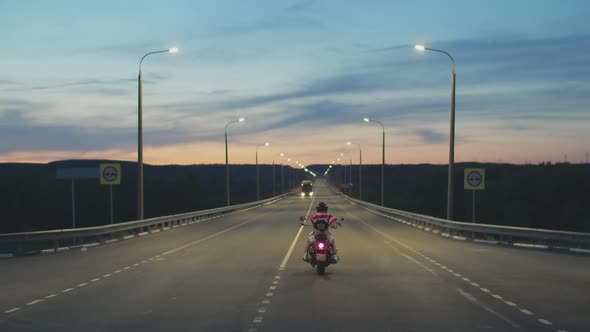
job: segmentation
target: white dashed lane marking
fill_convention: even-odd
[[[526,309],[520,308],[513,302],[505,300],[502,296],[494,293],[489,289],[482,287],[478,283],[474,282],[468,278],[463,276],[444,265],[424,255],[402,243],[394,239],[387,234],[375,228],[359,218],[355,218],[387,239],[392,241],[404,248],[414,253],[433,264],[466,282],[479,289],[483,292],[488,294],[494,298],[501,301],[510,307],[512,307],[529,316],[534,316],[534,313]],[[536,318],[537,321],[545,325],[554,325],[550,321],[540,318]],[[466,292],[460,291],[461,295],[462,295],[469,300],[472,296]],[[404,222],[399,219],[371,211],[375,213],[397,221]],[[505,321],[507,321],[507,319],[498,313],[493,313]],[[565,330],[556,330],[559,332],[568,332]],[[384,242],[391,246],[390,242]]]
[[[274,276],[272,281],[265,295],[265,299],[262,301],[262,305],[257,309],[257,313],[252,322],[255,326],[250,327],[247,331],[250,332],[257,332],[259,324],[263,321],[264,315],[267,311],[268,305],[272,302],[268,299],[273,296],[277,288],[281,278],[280,274],[285,268],[291,256],[297,241],[302,232],[304,226],[302,225],[299,229],[295,236],[284,257],[278,269],[277,275]],[[309,211],[311,210],[315,197],[311,201],[307,214],[309,215]]]
[[[183,249],[201,242],[203,242],[241,226],[260,218],[264,215],[269,214],[270,212],[254,218],[250,219],[240,224],[233,226],[222,231],[196,241],[192,242],[180,247],[144,260],[134,264],[114,271],[110,273],[105,274],[101,277],[94,278],[87,282],[80,283],[75,287],[84,287],[91,283],[97,282],[104,278],[108,278],[115,274],[117,274],[129,270],[142,264],[144,264],[150,261],[158,261],[162,255],[166,255]],[[25,304],[29,306],[51,299],[59,295],[58,293],[45,296],[43,299],[37,299]],[[9,314],[21,310],[21,307],[17,307],[4,311],[5,314]],[[68,293],[76,289],[73,287],[71,288],[62,289],[61,293]],[[272,290],[276,289],[280,276],[276,276],[277,281],[273,282]],[[86,248],[99,245],[98,243],[83,246],[83,250],[86,250]],[[246,209],[227,214],[229,215],[253,209],[253,208]],[[118,241],[117,239],[106,241],[110,243]],[[134,235],[124,237],[124,239],[134,237]],[[271,296],[274,294],[269,292],[266,296]],[[206,219],[212,219],[211,217]],[[271,303],[269,301],[265,303]]]

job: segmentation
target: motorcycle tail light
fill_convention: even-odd
[[[321,250],[323,250],[325,248],[325,244],[323,242],[319,242],[318,244],[318,248]]]

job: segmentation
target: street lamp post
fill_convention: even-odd
[[[380,124],[382,128],[382,158],[381,179],[381,206],[384,206],[384,174],[385,154],[385,132],[384,125],[380,122],[376,120],[367,118],[362,119],[366,122],[374,122]]]
[[[161,53],[178,53],[178,48],[174,47],[166,50],[157,51],[146,53],[141,59],[139,64],[138,85],[138,191],[137,214],[138,221],[144,219],[144,193],[143,170],[143,136],[142,113],[142,87],[143,83],[142,74],[142,62],[149,55]]]
[[[257,191],[257,199],[259,202],[260,198],[260,190],[259,173],[258,154],[258,148],[261,147],[267,147],[271,144],[269,143],[265,143],[265,144],[257,146],[256,149],[256,173]]]
[[[331,165],[333,169],[334,175],[333,173],[332,181],[334,186],[338,187],[338,182],[339,178],[338,173],[336,166],[336,162],[334,161],[332,161],[332,165]]]
[[[281,193],[284,194],[285,192],[284,174],[284,162],[285,161],[281,160]],[[280,153],[280,156],[283,157],[286,155],[284,153]]]
[[[348,183],[347,180],[346,162],[346,161],[343,153],[340,153],[340,157],[341,156],[343,160],[342,162],[343,166],[344,176],[343,184],[346,185]],[[340,162],[340,159],[339,160]]]
[[[291,158],[289,158],[287,159],[288,165],[288,169],[287,184],[287,188],[289,191],[292,187],[292,180],[291,182],[292,171],[291,173],[292,168],[290,162],[291,162]]]
[[[275,180],[276,182],[275,176],[276,178],[275,171],[275,162],[273,159],[272,166],[272,188],[273,198],[276,194],[276,185]]]
[[[227,132],[228,126],[234,123],[243,122],[246,120],[244,118],[240,118],[237,120],[231,121],[226,124],[225,129],[225,151],[226,173],[226,186],[227,206],[231,205],[230,204],[230,193],[229,174],[228,151],[228,145]]]
[[[453,199],[453,195],[454,189],[453,182],[454,160],[455,131],[455,83],[456,79],[455,70],[455,62],[452,56],[447,52],[442,50],[425,47],[424,45],[416,45],[414,49],[421,51],[432,51],[442,53],[448,56],[452,63],[451,84],[450,121],[449,148],[448,180],[447,203],[447,220],[452,220],[454,216],[453,206],[454,208]]]
[[[349,191],[348,191],[350,195],[352,192],[352,160],[352,155],[349,160]]]
[[[361,144],[359,143],[354,143],[354,144],[358,145],[359,151],[359,199],[362,200],[362,151]],[[347,142],[348,145],[352,145],[353,143],[351,142]]]
[[[338,180],[340,184],[340,188],[342,189],[345,182],[346,172],[346,168],[345,170],[346,164],[344,161],[344,166],[340,158],[337,158],[338,165],[341,167],[338,167]]]

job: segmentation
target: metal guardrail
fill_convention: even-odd
[[[96,245],[110,242],[116,239],[129,238],[138,235],[143,235],[198,222],[202,220],[266,204],[284,197],[289,193],[267,199],[249,203],[167,216],[100,226],[82,228],[0,234],[0,248],[4,248],[0,252],[5,257],[11,257],[17,255],[51,252],[56,252],[69,249],[73,246],[83,246],[89,243]]]
[[[375,211],[381,214],[418,228],[445,236],[461,240],[467,239],[484,242],[492,242],[502,244],[527,247],[537,247],[585,252],[590,253],[590,233],[573,232],[517,227],[451,221],[430,216],[388,208],[352,198],[344,194],[339,193],[352,203]]]

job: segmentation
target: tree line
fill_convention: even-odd
[[[455,220],[470,222],[472,217],[472,191],[463,189],[464,168],[486,168],[485,190],[476,192],[475,199],[476,222],[490,224],[584,232],[590,232],[590,165],[565,163],[528,165],[465,163],[458,163],[455,169],[454,180]],[[96,167],[104,161],[92,160],[54,162],[47,164],[0,164],[0,174],[2,218],[0,222],[0,233],[68,228],[72,225],[71,181],[56,179],[56,170],[60,168],[83,167]],[[145,218],[182,213],[225,206],[226,200],[225,165],[144,166]],[[446,218],[447,165],[385,165],[385,206],[442,218]],[[98,179],[75,180],[76,220],[77,228],[108,224],[110,220],[109,187],[98,183]],[[120,162],[122,167],[122,184],[113,186],[114,218],[115,222],[136,220],[137,194],[136,162]],[[285,190],[298,186],[304,175],[302,170],[274,165],[274,189],[273,187],[273,165],[260,165],[260,186],[261,198],[267,198],[282,192],[284,183]],[[230,165],[231,204],[239,204],[256,200],[256,165]],[[380,204],[381,182],[381,165],[362,165],[363,200]],[[359,197],[358,178],[358,166],[346,166],[346,177],[342,166],[336,166],[329,172],[328,179],[334,185],[353,184],[344,190],[353,197]],[[311,165],[310,169],[320,176],[327,169],[327,165]]]
[[[590,164],[548,163],[522,165],[483,163],[460,163],[455,165],[454,180],[454,219],[458,221],[472,222],[472,190],[464,190],[464,168],[485,168],[485,190],[478,190],[475,194],[475,221],[479,223],[582,232],[590,232]],[[384,206],[442,218],[446,218],[447,174],[448,170],[446,165],[385,165],[385,193]],[[381,186],[381,165],[362,166],[363,199],[376,204],[380,204]],[[345,181],[343,166],[330,174],[330,181],[335,184],[353,182],[352,188],[345,190],[354,197],[359,198],[358,181],[358,166],[352,165],[352,174],[347,166]]]
[[[18,164],[12,163],[0,164],[0,199],[2,210],[2,218],[0,222],[0,233],[5,233],[70,228],[72,224],[72,185],[70,180],[57,180],[56,173],[58,168],[98,168],[100,163],[109,163],[114,161],[86,160],[56,162],[45,164]],[[149,218],[226,206],[226,165],[151,166],[144,164],[144,217]],[[99,185],[99,179],[74,180],[76,227],[85,227],[110,224],[110,202],[109,185]],[[137,212],[137,164],[132,162],[121,162],[121,185],[113,185],[113,213],[115,222],[136,220]],[[303,171],[286,166],[274,165],[274,189],[273,185],[273,165],[260,165],[260,199],[271,197],[300,184]],[[231,204],[240,204],[257,200],[256,185],[256,165],[230,165]]]

